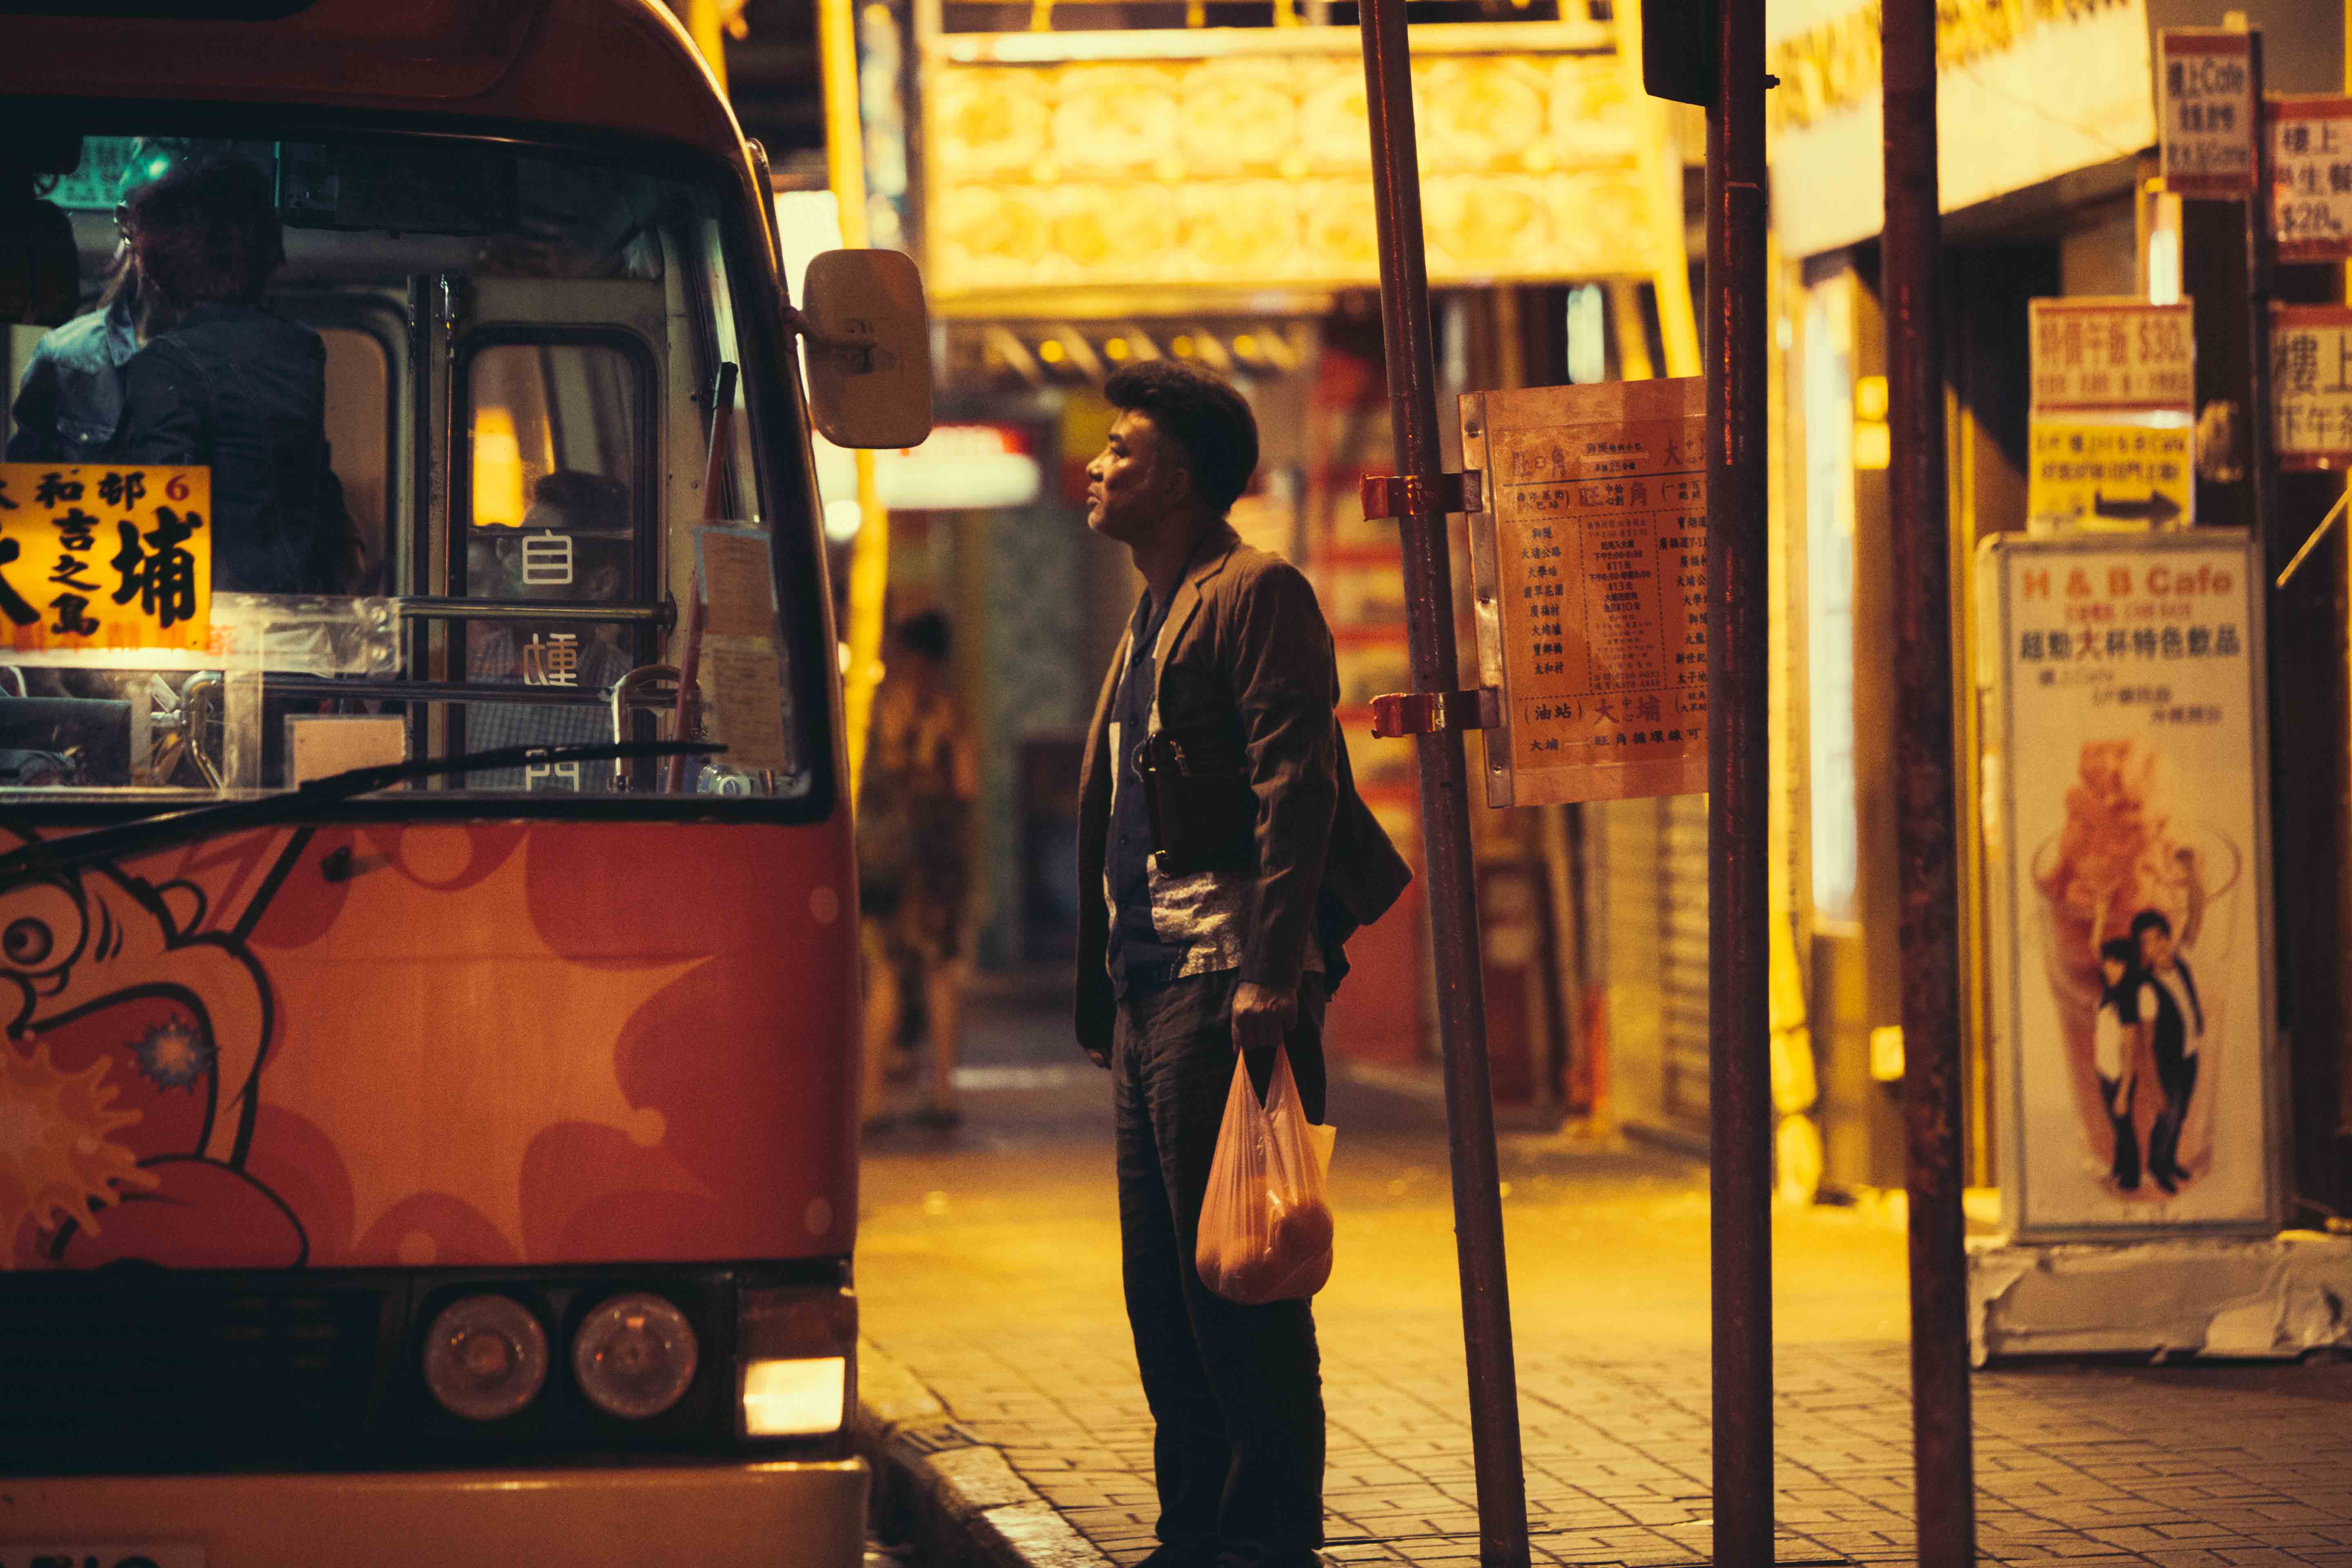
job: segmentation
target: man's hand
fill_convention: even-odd
[[[1085,1053],[1098,1068],[1108,1070],[1110,1065],[1108,1052],[1088,1048]]]
[[[1233,1003],[1232,1026],[1235,1049],[1244,1051],[1280,1044],[1295,1022],[1297,1015],[1297,988],[1278,989],[1244,981],[1238,984]]]

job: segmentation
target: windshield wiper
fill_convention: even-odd
[[[223,802],[56,839],[35,838],[0,857],[0,891],[93,863],[131,857],[200,838],[275,824],[411,779],[510,768],[717,754],[727,748],[707,742],[649,741],[572,745],[502,747],[452,756],[353,768],[306,782],[295,790],[248,799]]]

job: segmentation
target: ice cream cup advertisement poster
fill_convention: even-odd
[[[2261,567],[2242,531],[2202,529],[2177,534],[1989,541],[1982,558],[1995,708],[1988,716],[1987,845],[1995,879],[1992,921],[2005,1219],[2020,1239],[2272,1229],[2280,1220],[2283,1124],[2273,1042]]]

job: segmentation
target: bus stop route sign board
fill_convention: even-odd
[[[2159,31],[2158,84],[2162,173],[2168,191],[2192,198],[2241,199],[2250,195],[2254,166],[2252,139],[2258,121],[2252,85],[2250,34],[2238,30],[2167,27]]]
[[[2028,510],[2032,530],[2186,526],[2192,519],[2194,490],[2193,450],[2194,352],[2191,303],[2157,305],[2132,299],[2069,298],[2035,300],[2031,304],[2032,395]]]
[[[2265,107],[2272,148],[2272,218],[2277,261],[2294,263],[2352,260],[2352,97],[2290,97],[2273,100]]]
[[[0,464],[0,634],[13,651],[171,649],[202,651],[210,644],[213,540],[207,467]]]
[[[2273,305],[2272,312],[2272,386],[2274,451],[2282,468],[2310,470],[2352,467],[2352,307],[2338,305]]]
[[[1686,378],[1467,394],[1460,399],[1465,467],[1483,471],[1486,510],[1470,515],[1481,680],[1500,692],[1500,727],[1485,731],[1487,801],[1492,807],[1695,793],[1706,788],[1706,469],[1703,379]]]

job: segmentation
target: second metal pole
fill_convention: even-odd
[[[1769,921],[1767,891],[1768,500],[1763,0],[1720,0],[1716,101],[1707,115],[1707,374],[1708,504],[1710,1096],[1712,1210],[1714,1562],[1721,1568],[1769,1568],[1774,1560],[1770,1203],[1772,1174],[1769,1054]]]
[[[1444,1076],[1482,1561],[1486,1568],[1527,1568],[1529,1546],[1483,1003],[1464,742],[1458,731],[1417,736],[1424,853]],[[1380,256],[1386,379],[1399,473],[1410,500],[1400,521],[1410,654],[1415,691],[1453,691],[1460,684],[1438,425],[1404,0],[1362,0],[1360,10]]]
[[[1885,0],[1883,15],[1885,203],[1882,250],[1893,452],[1890,499],[1895,614],[1897,833],[1908,1202],[1916,1546],[1922,1568],[1965,1568],[1975,1562],[1970,1373],[1967,1328],[1959,972],[1952,622],[1938,258],[1940,239],[1935,0]]]

